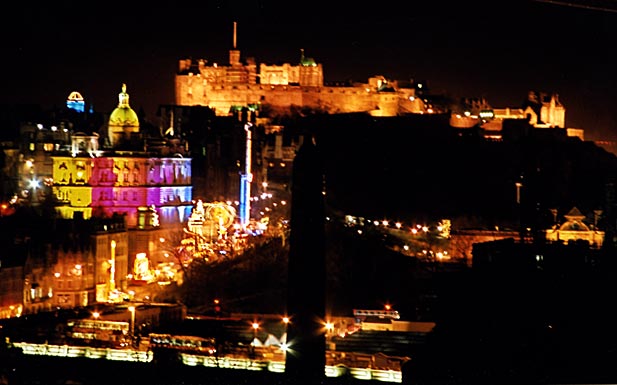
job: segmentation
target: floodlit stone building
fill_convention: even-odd
[[[330,86],[324,84],[323,66],[312,58],[305,56],[304,50],[300,50],[301,54],[298,64],[285,63],[280,65],[257,64],[253,58],[249,58],[243,63],[236,42],[236,23],[234,23],[234,37],[233,47],[229,52],[229,64],[210,63],[205,59],[180,59],[175,79],[175,90],[176,104],[190,106],[207,106],[215,110],[218,116],[227,116],[235,106],[257,106],[275,113],[284,113],[295,107],[300,109],[304,108],[330,113],[367,112],[374,116],[394,116],[404,113],[421,113],[430,112],[422,98],[416,96],[416,87],[405,87],[394,81],[390,81],[383,76],[371,77],[367,83],[359,83]]]

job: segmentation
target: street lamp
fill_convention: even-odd
[[[130,333],[131,343],[133,342],[134,336],[135,315],[136,310],[135,306],[129,306],[128,309],[131,314],[130,325]]]
[[[330,321],[325,322],[326,336],[330,336],[333,333],[334,329],[334,323]]]
[[[92,333],[93,335],[93,341],[97,339],[96,337],[96,333],[97,327],[96,322],[98,319],[100,315],[101,314],[97,311],[93,311],[92,315],[94,319],[92,330],[93,329]]]
[[[520,191],[523,185],[521,182],[515,182],[516,192],[516,203],[519,204],[521,203],[521,191]]]
[[[284,332],[280,340],[280,348],[284,356],[287,352],[289,348],[289,343],[288,345],[287,338],[288,326],[291,321],[290,317],[286,315],[282,317],[282,321],[284,325]]]
[[[254,321],[252,325],[253,331],[253,335],[254,339],[253,342],[256,339],[257,335],[257,331],[259,328],[259,323],[255,322]]]
[[[252,323],[253,333],[253,339],[251,343],[251,352],[254,356],[255,352],[255,342],[257,338],[257,332],[260,326],[258,322],[254,322]]]
[[[516,202],[518,214],[519,230],[519,234],[521,242],[525,241],[524,240],[523,221],[523,215],[522,211],[523,211],[521,203],[521,189],[524,185],[520,182],[515,182],[516,192]]]

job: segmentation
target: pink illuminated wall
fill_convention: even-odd
[[[64,191],[72,186],[91,186],[91,200],[92,216],[108,216],[114,213],[127,215],[127,225],[131,227],[136,225],[138,207],[154,206],[160,215],[161,223],[170,223],[185,220],[192,210],[191,159],[180,157],[163,158],[143,157],[100,157],[96,158],[63,156],[65,157],[54,157],[54,185],[63,186]],[[61,190],[56,189],[56,194]]]

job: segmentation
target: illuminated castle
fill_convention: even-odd
[[[254,59],[248,59],[244,65],[241,61],[236,39],[236,24],[234,22],[233,47],[229,52],[229,65],[222,65],[215,63],[210,64],[204,59],[195,60],[189,59],[180,60],[178,71],[175,77],[175,96],[177,105],[194,106],[207,106],[215,110],[218,116],[227,116],[233,108],[240,106],[252,106],[266,108],[275,113],[285,113],[293,106],[309,108],[327,113],[367,112],[374,116],[394,116],[404,113],[422,113],[428,111],[422,99],[417,97],[415,88],[399,87],[397,82],[390,82],[382,76],[373,77],[366,83],[343,86],[325,86],[322,65],[315,62],[313,58],[306,57],[302,49],[299,63],[295,65],[287,63],[280,65],[259,64],[259,70]]]
[[[192,209],[191,158],[186,158],[180,152],[171,153],[160,147],[149,146],[149,140],[139,132],[139,120],[129,104],[129,96],[123,84],[118,106],[110,115],[108,127],[110,150],[103,151],[99,149],[99,135],[93,134],[75,133],[71,135],[71,147],[66,151],[60,151],[51,156],[52,162],[53,193],[62,204],[56,208],[63,218],[73,218],[80,217],[86,219],[95,216],[107,217],[116,214],[126,215],[127,228],[141,228],[163,224],[176,224],[185,221]]]
[[[480,127],[484,132],[484,137],[493,140],[501,140],[505,120],[516,120],[525,121],[535,128],[565,128],[567,136],[575,136],[584,141],[584,130],[575,128],[566,128],[565,114],[566,110],[565,106],[560,102],[558,94],[550,94],[543,92],[530,91],[526,100],[520,108],[494,108],[483,98],[476,99],[472,98],[465,100],[463,104],[464,111],[456,111],[451,113],[450,120],[450,125],[455,128],[467,128]]]

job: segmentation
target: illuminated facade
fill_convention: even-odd
[[[56,226],[57,235],[54,239],[50,252],[51,265],[50,269],[51,279],[51,288],[47,294],[53,307],[68,308],[81,307],[97,302],[106,302],[115,298],[120,298],[120,293],[127,291],[128,245],[128,236],[123,217],[117,216],[113,218],[84,220],[58,220]],[[28,312],[37,312],[32,309]]]
[[[159,213],[161,224],[184,222],[192,207],[191,159],[180,157],[167,158],[123,156],[105,156],[94,158],[85,153],[78,156],[53,156],[53,164],[54,194],[63,205],[57,208],[63,218],[72,218],[77,215],[87,219],[93,216],[109,216],[113,214],[125,214],[128,227],[137,227],[139,223],[139,208],[155,206]]]
[[[587,241],[591,247],[597,248],[601,248],[604,239],[605,231],[598,231],[596,224],[592,225],[589,225],[584,222],[585,216],[574,206],[566,216],[564,214],[565,220],[561,225],[556,225],[551,229],[545,230],[546,240],[554,242],[562,242],[567,243],[571,241]],[[595,213],[597,223],[597,219],[601,213]]]
[[[84,99],[80,93],[76,91],[74,91],[68,96],[67,100],[66,105],[69,108],[74,110],[78,112],[84,112],[85,108],[85,103]]]
[[[126,215],[127,227],[144,227],[146,216],[142,208],[154,208],[161,225],[181,223],[187,219],[192,207],[191,159],[185,157],[180,153],[167,154],[162,158],[160,149],[143,146],[138,149],[126,148],[132,138],[140,135],[138,118],[128,103],[129,97],[124,84],[119,97],[119,106],[111,113],[109,121],[109,143],[123,149],[113,148],[109,151],[99,151],[98,137],[94,135],[75,134],[71,138],[71,148],[65,154],[57,153],[51,157],[52,163],[53,193],[62,204],[56,208],[63,218],[106,216],[117,214]],[[147,142],[147,138],[141,138],[143,142]]]
[[[302,49],[298,65],[287,64],[277,65],[260,64],[259,68],[253,59],[247,60],[247,64],[242,64],[236,42],[236,26],[234,22],[233,49],[229,51],[229,65],[221,65],[217,63],[210,64],[204,59],[197,60],[185,59],[179,61],[178,71],[175,77],[175,96],[177,105],[196,106],[209,106],[220,116],[227,116],[234,106],[266,105],[274,112],[286,113],[293,106],[313,109],[329,113],[368,112],[374,116],[394,116],[404,113],[426,113],[423,99],[415,97],[415,88],[399,87],[397,82],[390,82],[382,76],[371,78],[369,82],[343,86],[324,86],[323,67],[312,58],[305,56]]]
[[[485,99],[470,99],[465,102],[466,110],[462,113],[452,113],[450,119],[450,126],[457,128],[470,128],[478,126],[484,130],[484,136],[489,139],[501,140],[504,120],[508,119],[525,120],[532,126],[536,128],[566,128],[565,116],[566,109],[560,101],[557,94],[548,94],[540,92],[530,91],[528,95],[528,99],[522,108],[492,108]],[[566,131],[568,136],[576,136],[584,141],[584,133],[582,129],[567,128]]]

